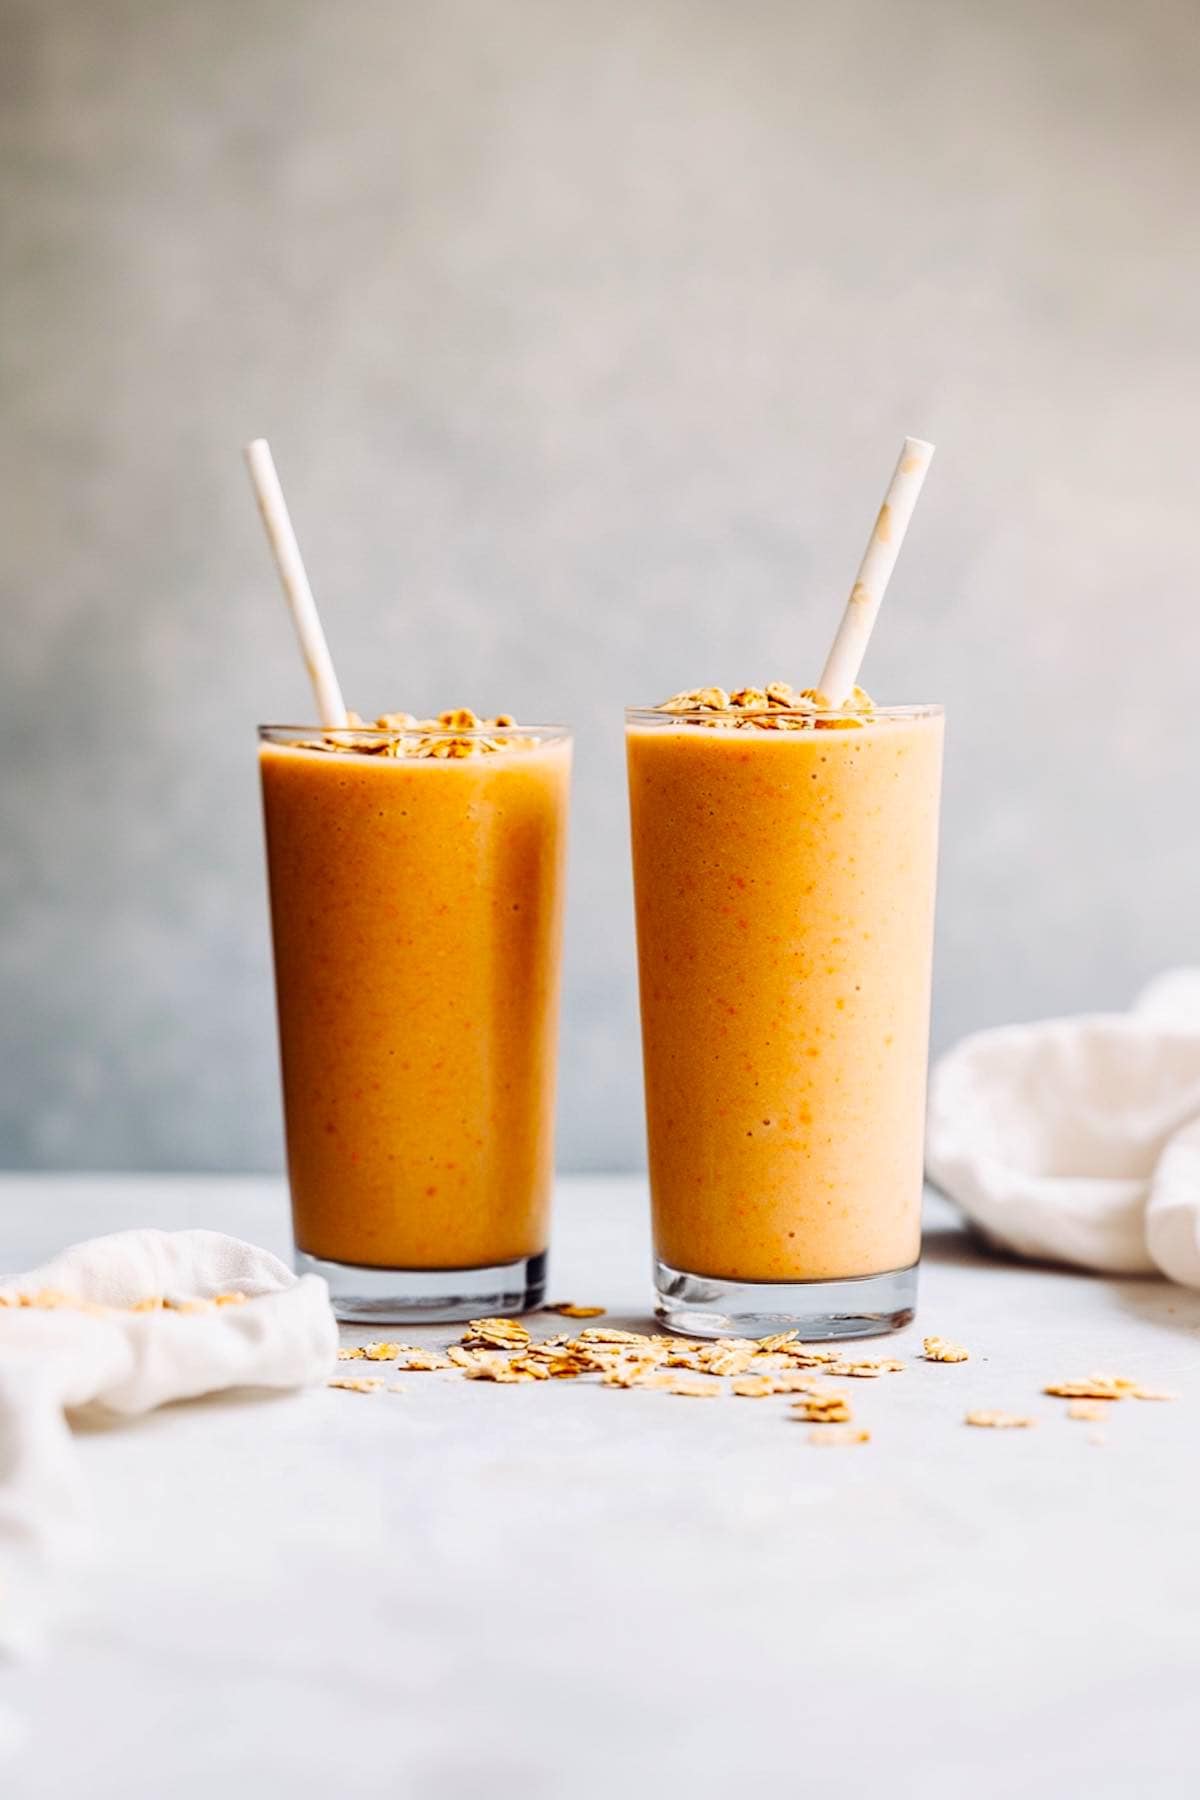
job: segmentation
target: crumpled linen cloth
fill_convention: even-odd
[[[298,1278],[273,1254],[217,1232],[138,1230],[83,1242],[34,1271],[0,1279],[0,1654],[35,1650],[64,1598],[70,1572],[88,1552],[90,1536],[86,1486],[68,1421],[73,1416],[108,1419],[139,1414],[166,1403],[235,1388],[289,1389],[324,1381],[336,1362],[337,1329],[324,1280],[311,1275]],[[247,1301],[192,1313],[168,1310],[91,1313],[63,1306],[48,1310],[11,1305],[12,1296],[43,1291],[104,1307],[127,1308],[150,1296],[184,1300],[237,1292]]]
[[[1053,1020],[986,1031],[968,1038],[942,1058],[931,1075],[926,1168],[931,1179],[950,1196],[993,1243],[1026,1256],[1065,1262],[1111,1273],[1161,1273],[1180,1283],[1200,1288],[1200,969],[1178,969],[1160,977],[1145,990],[1129,1013]]]

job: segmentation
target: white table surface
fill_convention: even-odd
[[[351,1796],[478,1800],[751,1795],[982,1797],[1195,1796],[1200,1712],[1200,1296],[1154,1282],[1101,1279],[985,1258],[933,1201],[918,1324],[888,1343],[910,1359],[923,1329],[962,1339],[972,1362],[847,1385],[873,1441],[862,1449],[813,1449],[783,1399],[698,1401],[571,1382],[509,1387],[409,1374],[401,1396],[322,1391],[185,1404],[78,1440],[95,1499],[101,1552],[47,1666],[0,1676],[7,1702],[27,1723],[28,1747],[4,1787],[19,1800]],[[137,1225],[222,1228],[286,1251],[286,1203],[277,1181],[142,1177],[0,1179],[0,1267],[19,1270],[83,1235]],[[608,1305],[611,1323],[646,1325],[648,1248],[643,1182],[626,1178],[562,1181],[552,1279],[555,1296]],[[1069,1421],[1041,1384],[1099,1368],[1173,1387],[1178,1404],[1121,1403],[1102,1428]],[[1036,1412],[1037,1430],[991,1433],[961,1424],[968,1405]],[[453,1329],[403,1330],[405,1340],[452,1341]]]

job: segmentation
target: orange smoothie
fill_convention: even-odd
[[[781,690],[778,715],[685,716],[686,695],[663,711],[631,713],[627,737],[651,1191],[657,1256],[670,1269],[733,1282],[792,1283],[856,1278],[911,1268],[919,1254],[925,1093],[942,734],[939,709],[868,710],[839,716],[783,712],[791,690]]]
[[[570,743],[558,730],[436,733],[436,728],[388,738],[386,731],[336,734],[263,732],[261,758],[289,1173],[297,1249],[314,1258],[379,1270],[468,1270],[514,1263],[546,1249],[552,1184],[556,1044]]]

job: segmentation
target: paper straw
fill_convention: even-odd
[[[347,728],[348,719],[339,684],[268,442],[259,438],[245,446],[245,455],[256,497],[304,660],[314,691],[320,723],[328,729]]]
[[[923,440],[907,437],[864,554],[847,605],[821,675],[819,688],[831,707],[840,707],[855,686],[888,582],[892,574],[935,448]]]

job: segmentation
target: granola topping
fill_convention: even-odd
[[[762,687],[748,686],[728,692],[720,687],[712,686],[678,692],[651,710],[678,716],[684,723],[712,727],[770,730],[860,729],[866,717],[875,711],[873,700],[861,687],[855,686],[841,707],[833,707],[827,695],[814,688],[796,690],[787,682],[771,682]]]
[[[302,748],[329,753],[364,755],[389,759],[436,760],[457,760],[532,746],[535,740],[520,731],[512,714],[500,713],[488,718],[478,716],[470,708],[452,708],[433,718],[421,719],[407,712],[384,713],[368,724],[357,713],[349,713],[347,730],[323,733],[319,738],[303,741]]]

